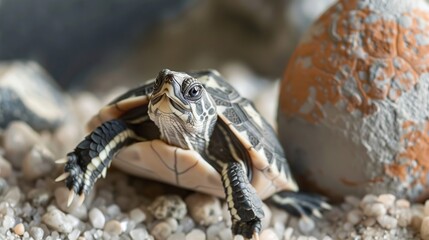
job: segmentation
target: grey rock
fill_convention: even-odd
[[[45,147],[41,145],[35,145],[31,150],[24,158],[22,165],[22,169],[24,176],[27,180],[34,180],[41,177],[45,176],[51,173],[55,167],[54,157],[52,153]]]
[[[158,219],[165,219],[169,217],[172,217],[178,219],[178,220],[183,219],[187,212],[186,204],[185,203],[180,196],[174,195],[165,195],[163,196],[157,197],[148,208],[148,209],[153,216]]]
[[[51,208],[47,213],[43,215],[42,220],[45,224],[54,230],[63,233],[70,233],[73,229],[72,223],[70,221],[66,214],[55,208]]]
[[[2,110],[0,113],[0,128],[6,128],[11,122],[19,120],[27,122],[32,128],[39,130],[54,129],[62,123],[66,113],[65,102],[62,94],[49,75],[35,62],[8,62],[0,65],[1,72],[0,77],[0,107]]]
[[[44,235],[44,232],[42,228],[38,227],[31,227],[30,230],[30,236],[34,238],[34,240],[42,240]]]
[[[101,229],[104,227],[105,223],[105,217],[103,213],[97,208],[94,208],[90,210],[89,215],[89,219],[93,227],[100,229]]]
[[[147,239],[149,236],[149,235],[146,229],[142,228],[136,228],[138,229],[134,229],[129,232],[131,233],[129,233],[132,239],[135,240]]]

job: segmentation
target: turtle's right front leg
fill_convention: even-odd
[[[55,180],[57,181],[66,180],[66,186],[70,189],[70,193],[68,201],[68,207],[71,203],[75,194],[79,194],[79,206],[83,201],[85,196],[89,193],[97,179],[101,176],[105,177],[107,169],[111,164],[113,157],[124,147],[138,141],[136,134],[134,132],[124,121],[118,119],[105,122],[88,135],[85,139],[78,144],[74,151],[67,154],[66,164],[64,168],[64,173]]]

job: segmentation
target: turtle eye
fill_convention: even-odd
[[[201,97],[202,91],[202,86],[200,84],[196,84],[192,86],[191,86],[187,92],[186,97],[187,99],[192,100],[194,101],[199,99]]]

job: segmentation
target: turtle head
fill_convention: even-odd
[[[177,72],[165,69],[158,74],[154,84],[154,89],[150,98],[148,112],[150,118],[158,127],[161,134],[161,138],[171,144],[187,149],[196,149],[196,145],[201,146],[201,141],[208,142],[213,130],[217,117],[216,105],[202,84],[195,78],[183,72]]]

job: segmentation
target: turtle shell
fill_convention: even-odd
[[[247,152],[250,160],[247,164],[248,175],[251,183],[260,197],[264,199],[281,190],[297,191],[298,187],[292,177],[285,157],[282,148],[277,139],[276,134],[272,128],[258,112],[250,101],[244,98],[215,71],[201,71],[188,74],[196,78],[202,83],[217,105],[218,121],[222,121],[229,126],[229,134],[234,134]],[[161,181],[171,184],[224,198],[224,190],[219,173],[195,151],[182,149],[168,144],[158,139],[150,141],[138,142],[124,149],[113,159],[113,165],[125,171],[134,175]],[[131,90],[101,109],[97,115],[92,118],[88,124],[89,131],[100,125],[102,122],[127,116],[144,116],[147,109],[154,79],[142,86]],[[221,141],[225,139],[212,139],[212,141]]]

